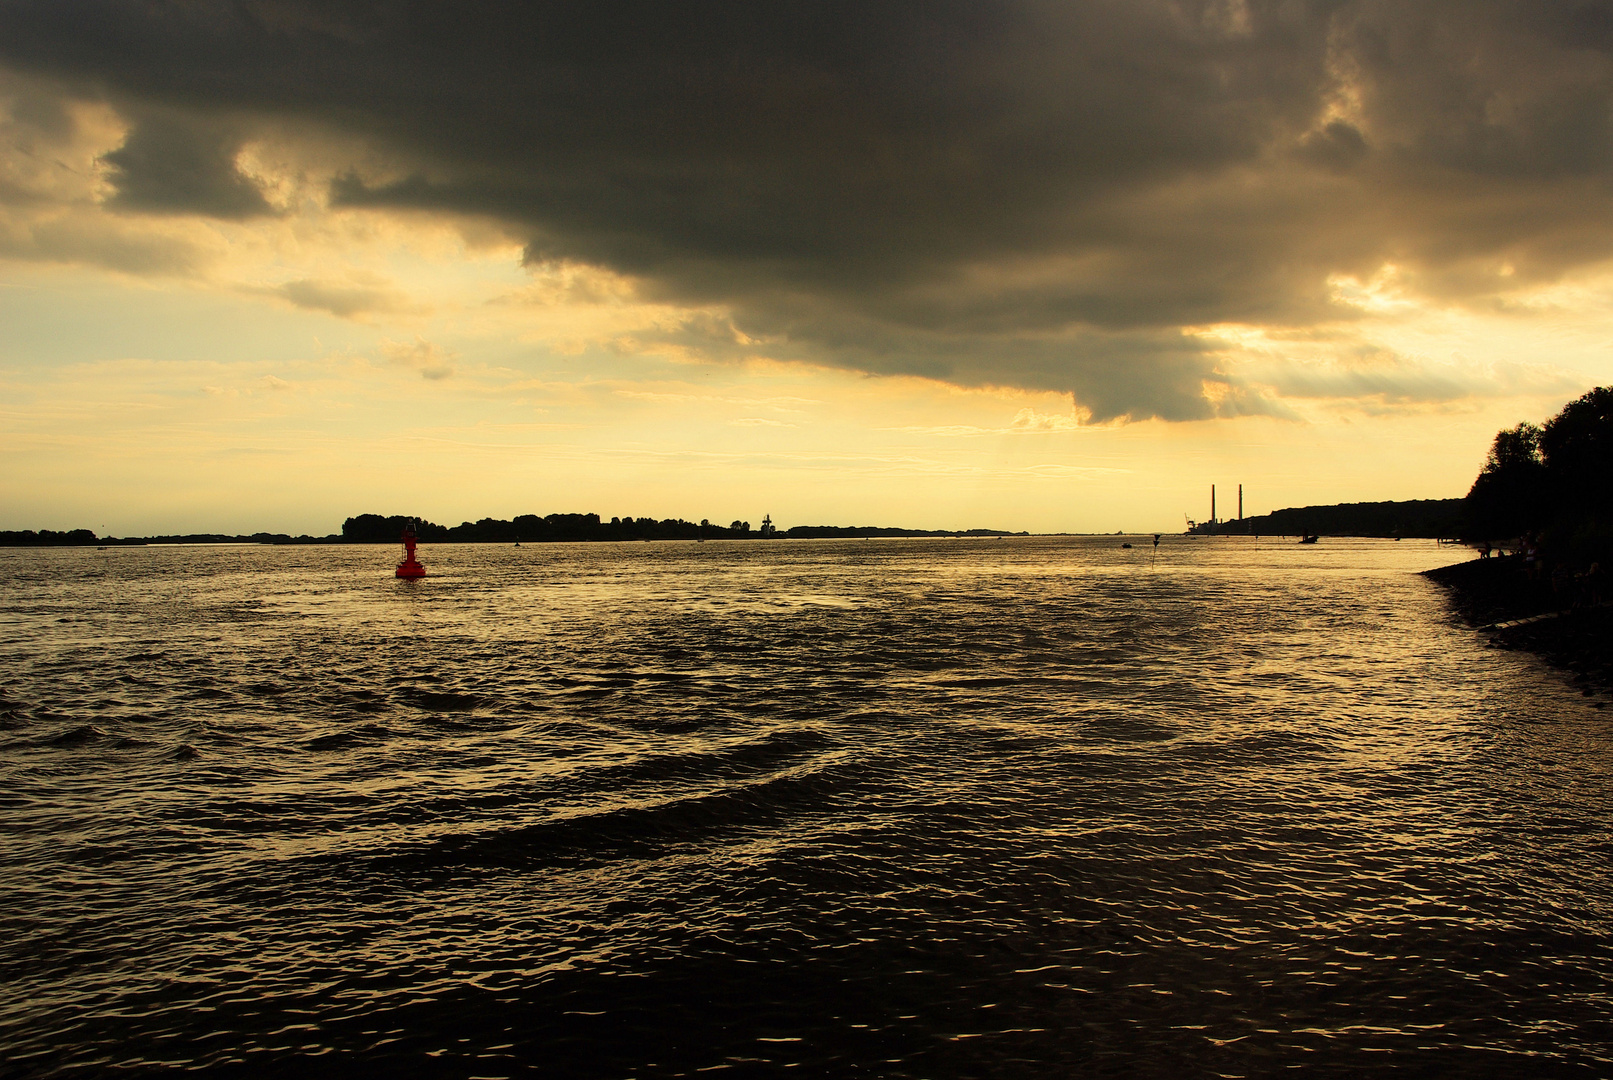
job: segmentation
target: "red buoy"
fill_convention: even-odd
[[[405,560],[396,567],[396,578],[420,578],[426,575],[425,567],[416,559],[415,553],[417,540],[413,524],[405,525],[402,540],[405,552]]]

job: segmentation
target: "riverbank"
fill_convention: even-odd
[[[1530,576],[1521,557],[1478,559],[1425,571],[1424,575],[1448,588],[1456,611],[1465,621],[1488,636],[1495,647],[1526,650],[1571,673],[1584,695],[1613,699],[1613,608],[1606,603],[1590,606],[1573,593],[1554,592],[1547,575]]]

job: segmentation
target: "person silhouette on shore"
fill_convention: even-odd
[[[1580,578],[1580,593],[1585,606],[1592,607],[1601,606],[1604,601],[1605,580],[1607,576],[1601,569],[1599,562],[1592,562],[1586,572]]]

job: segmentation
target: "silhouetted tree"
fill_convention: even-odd
[[[1470,530],[1477,536],[1487,538],[1513,537],[1538,526],[1546,507],[1545,467],[1541,455],[1541,428],[1529,423],[1520,423],[1517,427],[1497,433],[1482,469],[1467,496],[1467,511]]]
[[[1572,402],[1546,423],[1539,439],[1553,506],[1549,532],[1553,545],[1575,562],[1608,561],[1613,554],[1613,388],[1600,386]]]
[[[1600,386],[1570,403],[1541,427],[1525,423],[1497,434],[1487,459],[1466,500],[1470,535],[1481,538],[1497,538],[1539,530],[1546,546],[1558,556],[1576,563],[1607,559],[1613,552],[1613,388]]]
[[[1565,509],[1600,510],[1605,513],[1606,504],[1613,495],[1613,388],[1602,387],[1592,390],[1568,405],[1556,416],[1546,422],[1538,437],[1540,455],[1549,474],[1554,497]]]
[[[8,531],[0,532],[0,546],[78,546],[94,544],[98,541],[95,532],[85,529],[78,529],[67,531],[44,530],[30,530]]]
[[[398,542],[405,525],[415,524],[418,538],[423,542],[438,542],[447,538],[449,532],[445,527],[408,515],[398,515],[384,516],[372,514],[362,514],[346,519],[342,528],[342,539],[347,542],[392,543]]]

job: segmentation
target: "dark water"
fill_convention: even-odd
[[[1452,555],[1423,542],[1166,541],[1158,559],[1108,538],[424,548],[425,582],[395,582],[390,549],[354,547],[0,551],[0,822],[0,1061],[11,1076],[173,1069],[347,1075],[1187,1076],[1344,1075],[1607,1075],[1613,1072],[1612,715],[1532,657],[1492,650],[1453,622],[1439,588],[1411,573]]]

